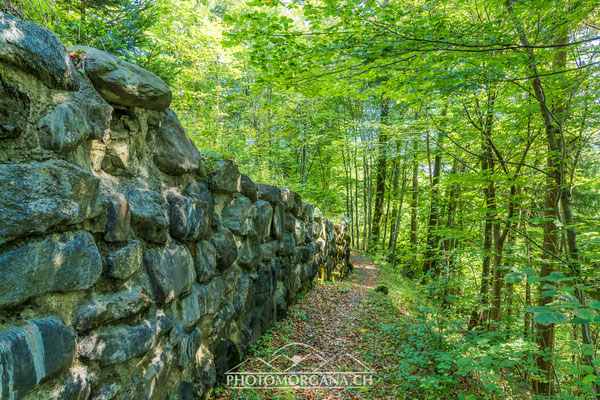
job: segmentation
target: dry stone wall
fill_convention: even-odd
[[[123,399],[204,398],[220,375],[241,360],[250,345],[260,337],[317,275],[329,280],[344,276],[348,268],[348,222],[332,223],[290,189],[253,183],[232,160],[209,160],[194,145],[170,107],[171,93],[167,85],[153,74],[99,50],[81,47],[67,50],[53,34],[45,29],[0,13],[0,399]],[[84,73],[76,69],[72,58],[85,64]]]

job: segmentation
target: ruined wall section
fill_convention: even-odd
[[[254,184],[249,177],[241,174],[233,161],[208,159],[195,147],[170,107],[171,91],[161,79],[147,71],[95,49],[81,47],[67,50],[50,31],[0,13],[0,399],[124,399],[203,398],[209,393],[217,377],[240,361],[251,343],[256,341],[318,275],[327,280],[346,275],[349,240],[347,220],[335,225],[290,189]]]

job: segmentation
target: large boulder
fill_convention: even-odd
[[[257,187],[248,175],[244,174],[241,174],[241,191],[243,195],[247,197],[253,202],[258,201],[258,191]]]
[[[86,331],[136,314],[148,307],[151,303],[150,295],[142,285],[129,290],[112,294],[100,295],[88,301],[81,306],[76,313],[74,320],[75,327],[80,331]]]
[[[39,126],[40,130],[39,135],[40,145],[46,149],[61,152],[66,152],[71,150],[90,136],[91,130],[85,116],[76,104],[69,102],[64,102],[55,107],[55,108],[41,119]]]
[[[217,265],[217,253],[215,248],[209,241],[203,241],[196,244],[196,251],[194,255],[194,262],[196,271],[197,281],[201,283],[210,280],[214,276]]]
[[[215,168],[210,172],[210,186],[212,191],[223,193],[236,193],[241,191],[241,175],[238,166],[234,161],[228,160],[220,160],[216,162]]]
[[[294,236],[290,234],[286,233],[283,236],[278,253],[280,255],[286,257],[293,256],[295,253],[295,247],[296,245]]]
[[[19,237],[31,234],[42,233],[52,227],[77,224],[93,216],[96,211],[96,205],[99,195],[99,179],[88,172],[64,161],[55,161],[51,162],[37,162],[17,164],[0,164],[0,227],[0,245]]]
[[[251,236],[242,241],[242,245],[238,252],[238,256],[237,263],[241,266],[245,268],[250,270],[256,267],[260,262],[262,258],[262,253],[260,244],[256,236]]]
[[[314,216],[315,205],[311,203],[304,203],[304,213],[306,220],[307,223],[311,223],[314,221],[313,214]]]
[[[294,222],[294,233],[297,245],[299,245],[305,242],[306,240],[306,225],[304,221],[300,219],[295,219]]]
[[[291,210],[292,214],[296,217],[299,218],[303,218],[304,212],[304,204],[302,201],[301,195],[295,192],[291,192],[293,193],[294,204]]]
[[[182,240],[191,241],[197,240],[203,235],[209,227],[208,220],[208,216],[203,212],[203,208],[197,201],[192,198],[171,193],[168,197],[169,207],[170,232],[172,237]]]
[[[106,151],[101,165],[103,170],[114,176],[131,176],[134,169],[133,167],[134,163],[130,156],[130,147],[128,143],[126,143],[115,141],[110,141],[106,146]]]
[[[79,355],[90,360],[98,360],[104,365],[110,365],[127,360],[146,352],[152,348],[156,343],[160,335],[168,331],[173,325],[173,318],[168,316],[161,315],[149,320],[147,320],[138,325],[115,328],[110,328],[104,331],[93,334],[83,339],[78,345]]]
[[[295,204],[295,200],[296,194],[286,187],[280,187],[279,190],[280,190],[282,202],[284,203],[286,211],[289,211],[293,209]]]
[[[3,399],[21,399],[43,379],[59,372],[71,364],[75,350],[75,334],[57,318],[48,318],[31,321],[20,327],[10,328],[0,332],[0,394]]]
[[[260,265],[257,270],[257,278],[254,284],[255,301],[257,305],[261,305],[265,303],[274,290],[276,285],[276,280],[273,280],[274,275],[271,270],[270,266]]]
[[[121,196],[110,201],[107,216],[108,218],[106,232],[104,238],[105,241],[110,242],[122,242],[126,241],[129,235],[131,224],[131,209],[125,197]]]
[[[167,247],[160,250],[148,249],[144,255],[144,261],[151,279],[157,299],[160,303],[166,304],[178,297],[183,293],[189,290],[196,278],[193,259],[189,250],[184,246],[173,242]]]
[[[270,203],[274,206],[281,202],[281,193],[278,187],[276,186],[263,184],[259,184],[258,187],[259,198]]]
[[[127,196],[131,211],[131,221],[138,236],[146,240],[154,243],[163,244],[167,242],[169,223],[168,224],[167,203],[163,196],[156,192],[149,190],[136,188],[128,191]]]
[[[199,287],[197,293],[200,310],[203,315],[213,315],[217,313],[221,305],[225,291],[225,284],[222,277],[217,276],[208,283]]]
[[[172,370],[177,364],[177,356],[174,351],[170,346],[157,346],[149,355],[145,364],[140,366],[138,376],[134,376],[130,388],[136,394],[130,398],[153,400],[163,400],[168,398],[169,388],[168,384],[172,376]]]
[[[206,219],[208,227],[212,227],[211,226],[213,222],[212,219],[214,208],[214,203],[212,194],[205,183],[196,181],[194,181],[188,185],[184,191],[184,195],[193,199],[202,210],[203,215]]]
[[[253,292],[254,284],[247,274],[242,274],[238,282],[238,286],[236,291],[236,295],[233,300],[233,305],[237,316],[238,315],[244,315],[248,312],[248,308],[254,300]]]
[[[61,385],[57,386],[50,395],[49,400],[86,400],[90,398],[94,377],[93,373],[90,373],[86,368],[78,366],[74,368]]]
[[[271,230],[271,234],[274,239],[280,239],[285,232],[285,228],[286,216],[285,209],[283,203],[280,202],[273,205],[273,213]]]
[[[227,228],[222,228],[216,236],[211,240],[211,244],[215,247],[216,253],[217,266],[220,270],[224,270],[230,267],[236,260],[238,256],[238,251],[236,243],[232,233]]]
[[[200,308],[198,297],[198,292],[199,291],[195,290],[185,297],[183,297],[179,303],[179,314],[182,328],[188,329],[195,325],[200,318],[205,315]]]
[[[195,387],[195,398],[202,399],[211,393],[213,385],[216,383],[216,370],[212,353],[205,347],[203,345],[196,353],[194,361],[193,376]]]
[[[169,109],[158,130],[156,136],[154,160],[159,169],[170,175],[179,175],[192,172],[198,169],[200,165],[200,153],[184,129],[175,113]]]
[[[64,46],[54,34],[47,29],[35,24],[17,19],[7,14],[0,12],[0,61],[14,66],[34,76],[49,88],[74,91],[79,88],[77,73],[71,60]]]
[[[247,197],[239,196],[226,203],[221,214],[221,224],[236,234],[243,236],[249,236],[257,234],[254,228],[254,218],[256,215],[256,208]]]
[[[112,278],[121,279],[126,279],[128,278],[139,269],[142,263],[142,257],[143,251],[141,243],[139,240],[133,240],[128,245],[111,253],[106,257],[107,275]]]
[[[261,253],[264,261],[271,261],[275,256],[279,248],[279,242],[274,240],[261,244]]]
[[[85,46],[76,46],[69,49],[75,52],[81,51],[88,57],[85,66],[85,72],[100,95],[109,103],[132,107],[137,107],[160,111],[165,110],[170,105],[172,98],[169,86],[160,78],[147,70],[111,55],[103,51]]]
[[[292,213],[290,212],[286,212],[285,215],[285,231],[289,233],[294,233],[296,224],[296,219]]]
[[[184,336],[180,342],[178,350],[178,364],[181,368],[185,368],[189,363],[195,356],[201,345],[202,339],[202,334],[199,328],[195,328],[192,332]]]
[[[271,230],[271,223],[273,215],[273,208],[268,202],[260,200],[254,203],[256,210],[255,228],[259,242],[263,242],[267,238],[270,236]]]
[[[65,292],[86,289],[92,286],[100,277],[102,270],[102,261],[97,247],[91,234],[83,231],[49,236],[42,241],[29,242],[13,250],[0,255],[0,306],[17,304],[31,297],[36,296],[49,292]]]

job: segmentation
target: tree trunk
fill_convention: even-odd
[[[367,162],[366,151],[363,150],[363,213],[363,250],[366,251],[368,244],[369,225],[368,216],[368,208],[370,208],[369,199],[368,188],[368,171]]]
[[[439,272],[439,234],[438,230],[439,218],[439,199],[438,186],[440,178],[442,155],[438,148],[435,154],[433,170],[431,178],[431,199],[429,219],[423,269],[424,279],[429,274],[433,277],[437,276]],[[439,145],[443,137],[442,132],[439,132],[437,139]]]
[[[489,319],[489,290],[491,279],[490,272],[493,224],[495,203],[493,199],[493,182],[489,181],[487,186],[483,189],[484,193],[486,208],[486,213],[484,229],[483,254],[480,294],[480,305],[472,313],[469,329],[473,329],[477,327],[486,325]],[[482,146],[483,156],[481,157],[482,171],[487,180],[490,167],[490,162],[494,162],[491,156],[491,150],[489,144],[485,138],[483,138]]]
[[[393,267],[395,267],[396,259],[397,237],[398,238],[400,224],[402,216],[402,210],[406,185],[406,162],[407,164],[406,157],[403,162],[402,169],[402,174],[401,178],[402,184],[399,201],[398,210],[395,223],[396,228],[393,234],[390,239],[391,243],[390,249],[391,248],[390,260]],[[406,276],[406,264],[402,273]]]
[[[418,137],[414,136],[413,143],[412,166],[412,176],[411,199],[410,208],[411,206],[410,240],[411,264],[411,271],[416,271],[418,238],[417,239],[418,223],[418,217],[417,213],[418,203],[418,173],[419,169],[418,156]]]
[[[399,143],[397,146],[397,153],[394,160],[392,178],[390,184],[392,185],[392,189],[388,191],[386,211],[384,222],[384,231],[381,249],[385,251],[386,246],[387,230],[388,220],[389,218],[390,230],[388,249],[390,249],[393,235],[396,230],[396,221],[397,208],[392,201],[397,199],[400,174],[398,159],[399,155]],[[391,216],[390,213],[390,207],[391,209]]]
[[[456,183],[452,183],[447,193],[446,205],[446,222],[445,226],[446,230],[445,238],[442,242],[440,246],[444,254],[446,260],[445,263],[450,270],[454,264],[452,252],[455,244],[454,233],[453,233],[455,222],[455,215],[458,203],[459,185]],[[455,159],[452,166],[451,175],[455,176],[458,172],[458,161]]]
[[[360,231],[359,220],[360,222],[359,215],[359,195],[358,162],[357,163],[358,155],[358,149],[355,143],[354,161],[355,183],[354,187],[355,191],[355,219],[356,235],[355,233],[356,241],[356,249],[360,249]]]
[[[380,229],[383,213],[383,206],[385,194],[385,188],[387,156],[387,144],[388,138],[386,130],[386,126],[389,118],[389,98],[384,95],[381,101],[380,120],[382,127],[379,131],[378,144],[378,155],[376,167],[376,179],[375,198],[372,229],[371,234],[373,247],[375,247],[379,241]]]

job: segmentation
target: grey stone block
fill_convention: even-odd
[[[44,232],[52,227],[76,224],[86,220],[94,215],[96,203],[99,195],[99,179],[88,172],[64,161],[54,161],[50,162],[36,162],[17,164],[0,164],[0,237],[0,245],[5,243],[12,239],[31,234]]]
[[[168,246],[158,251],[154,249],[148,249],[144,255],[144,261],[154,289],[156,297],[159,302],[164,304],[168,303],[190,289],[196,278],[193,259],[188,249],[184,246],[172,243]]]
[[[136,188],[127,191],[127,197],[131,210],[131,221],[135,231],[138,236],[143,239],[155,243],[162,244],[166,243],[168,236],[168,227],[169,229],[168,217],[166,208],[167,204],[166,200],[159,193],[149,190]]]
[[[75,46],[68,49],[75,51],[81,51],[87,55],[86,74],[102,97],[109,103],[132,107],[137,107],[160,111],[165,110],[170,104],[172,98],[170,88],[161,78],[138,66],[97,49],[85,46]]]
[[[75,349],[75,334],[56,318],[47,318],[32,321],[20,327],[10,328],[0,332],[0,394],[3,399],[19,399],[24,396],[42,380],[69,366],[72,361]]]
[[[168,316],[162,315],[146,321],[138,325],[114,328],[93,334],[81,340],[78,346],[80,356],[86,359],[99,361],[104,365],[109,365],[128,360],[144,353],[153,348],[157,341],[159,336],[167,332],[173,325],[173,318]]]
[[[101,257],[91,234],[83,231],[50,236],[40,242],[30,242],[0,256],[0,306],[17,304],[31,297],[40,295],[49,292],[65,292],[86,289],[92,286],[100,277],[102,270],[102,264]]]

